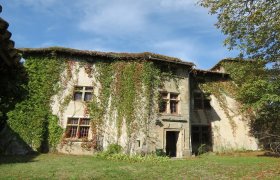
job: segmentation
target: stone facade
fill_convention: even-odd
[[[156,90],[161,98],[160,104],[157,103],[153,109],[158,110],[151,115],[148,123],[143,121],[143,117],[142,112],[146,109],[145,99],[140,100],[144,103],[137,108],[137,114],[135,118],[139,128],[134,130],[129,136],[124,118],[121,128],[121,134],[118,134],[117,121],[117,113],[105,114],[102,126],[102,135],[98,140],[101,147],[105,149],[111,144],[117,144],[121,145],[126,153],[133,154],[139,153],[143,154],[159,151],[163,152],[170,156],[182,158],[198,153],[198,149],[201,144],[205,144],[209,150],[214,151],[237,150],[254,150],[258,149],[257,140],[249,135],[249,129],[248,120],[240,115],[236,115],[238,110],[237,102],[229,97],[227,97],[227,106],[232,110],[231,115],[233,118],[229,119],[225,114],[224,110],[220,106],[218,100],[215,96],[211,95],[209,100],[204,100],[202,91],[194,87],[195,79],[195,70],[192,64],[176,60],[171,60],[163,56],[160,58],[152,58],[153,54],[144,54],[144,56],[125,54],[113,54],[113,56],[106,54],[106,58],[111,60],[121,56],[122,58],[126,56],[132,57],[133,61],[137,56],[139,61],[147,59],[159,64],[163,63],[172,65],[174,73],[172,77],[167,79],[162,82],[163,86]],[[92,154],[96,151],[92,148],[83,148],[84,137],[89,140],[93,138],[92,131],[89,121],[90,117],[86,112],[87,108],[84,102],[90,96],[99,98],[101,87],[101,83],[97,80],[95,75],[89,77],[84,67],[79,66],[79,62],[85,60],[83,56],[88,56],[93,59],[101,55],[95,52],[81,51],[75,56],[76,51],[69,53],[70,50],[59,49],[55,54],[64,53],[64,58],[71,53],[72,71],[72,76],[63,90],[53,97],[52,109],[54,114],[58,116],[60,120],[60,126],[72,133],[74,138],[66,137],[67,143],[58,147],[58,151],[65,153],[78,154]],[[215,76],[217,81],[225,79],[224,72],[204,71],[197,70],[205,76]],[[60,102],[70,96],[74,96],[65,107],[62,107]],[[24,50],[24,53],[33,53],[40,54],[41,50]],[[65,83],[67,70],[61,74],[61,83]],[[77,132],[82,133],[83,138],[75,138]],[[95,61],[91,61],[93,69],[95,69]],[[49,53],[47,48],[43,53]],[[201,108],[199,101],[203,101]],[[75,88],[79,88],[75,95],[76,89]],[[107,107],[110,109],[110,102]],[[80,101],[75,101],[76,97]],[[75,127],[72,130],[73,123]]]

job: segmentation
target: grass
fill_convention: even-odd
[[[106,160],[89,156],[79,156],[55,154],[43,154],[36,156],[0,156],[0,179],[240,179],[280,179],[280,158],[259,156],[248,154],[238,154],[222,156],[211,155],[181,160],[169,160],[166,162],[155,162],[151,161],[141,162],[115,161]]]

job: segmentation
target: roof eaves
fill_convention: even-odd
[[[194,69],[192,72],[192,74],[199,74],[205,76],[211,76],[215,75],[216,76],[220,76],[225,77],[230,75],[228,73],[224,73],[215,71],[208,70]]]
[[[22,53],[23,57],[26,57],[36,55],[56,54],[61,55],[83,56],[94,57],[107,58],[125,60],[134,60],[147,59],[168,62],[178,64],[190,66],[193,66],[194,64],[190,62],[185,62],[180,59],[163,55],[148,52],[138,53],[125,53],[105,52],[94,51],[84,50],[80,50],[68,48],[60,47],[50,47],[48,48],[23,48],[17,49]]]

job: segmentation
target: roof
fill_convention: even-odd
[[[49,47],[47,48],[21,48],[20,47],[19,52],[21,52],[23,57],[36,56],[56,55],[65,56],[87,57],[91,58],[92,57],[104,59],[123,60],[145,60],[160,61],[172,63],[189,66],[193,66],[195,65],[191,62],[187,62],[183,61],[180,59],[163,55],[153,53],[149,52],[137,53],[124,53],[108,52],[104,52],[85,50],[81,50],[68,48],[60,47]]]
[[[230,75],[227,73],[220,72],[209,70],[193,69],[192,72],[193,75],[197,76],[201,76],[205,77],[206,76],[211,77],[209,76],[214,77],[219,77],[226,78]]]
[[[0,35],[1,33],[0,40],[0,56],[2,60],[3,58],[4,63],[10,66],[14,64],[19,62],[20,58],[20,57],[17,52],[17,51],[14,46],[15,45],[14,41],[11,40],[12,33],[8,31],[9,24],[3,19],[0,16]]]
[[[248,59],[236,58],[227,58],[225,59],[220,60],[216,65],[214,65],[210,70],[210,71],[214,71],[215,70],[219,67],[224,63],[229,62],[250,62],[255,63],[256,61],[252,59]]]

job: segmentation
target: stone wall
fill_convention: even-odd
[[[177,68],[175,75],[163,82],[163,87],[158,91],[164,91],[170,93],[174,93],[178,94],[179,101],[178,106],[178,114],[172,115],[169,113],[163,114],[153,111],[149,119],[147,121],[143,116],[143,112],[145,112],[146,104],[145,98],[140,99],[141,102],[137,108],[137,114],[133,123],[135,127],[130,135],[127,134],[127,127],[124,119],[121,129],[121,133],[118,139],[117,116],[117,112],[112,112],[108,113],[104,116],[104,121],[102,129],[102,138],[100,139],[102,148],[105,149],[110,144],[117,143],[123,147],[125,152],[132,154],[140,153],[142,154],[154,152],[158,149],[165,151],[166,141],[166,133],[169,131],[174,131],[179,132],[177,147],[177,157],[181,157],[190,155],[189,132],[190,131],[189,124],[189,102],[190,98],[189,91],[189,79],[185,69],[183,68]],[[53,98],[52,110],[60,119],[60,125],[65,129],[67,125],[67,119],[70,117],[89,117],[85,112],[86,107],[84,103],[71,100],[64,108],[61,107],[65,98],[73,95],[73,86],[93,86],[94,96],[99,97],[100,83],[93,77],[89,77],[84,68],[79,66],[78,61],[74,61],[74,66],[72,63],[72,76],[64,90],[55,96]],[[63,153],[80,154],[91,154],[95,151],[92,149],[86,150],[80,147],[83,142],[79,140],[74,141],[68,141],[63,146],[59,146],[58,150]],[[67,73],[66,70],[62,75],[61,84],[66,80]],[[92,138],[91,130],[90,128],[88,140]],[[109,99],[108,112],[110,109],[110,101]],[[156,97],[153,101],[157,102]],[[155,106],[153,109],[157,109]]]

